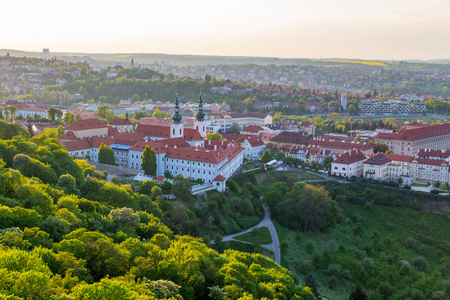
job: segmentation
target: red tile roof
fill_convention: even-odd
[[[166,126],[147,125],[143,124],[139,124],[134,132],[140,134],[142,138],[148,136],[162,138],[170,138],[170,127]]]
[[[137,120],[140,124],[144,125],[148,125],[165,126],[169,126],[172,121],[172,119],[170,118],[149,118],[147,119],[141,119]]]
[[[111,126],[107,126],[108,128],[108,133],[109,137],[110,135],[114,135],[119,133],[116,129]]]
[[[69,131],[67,132],[58,139],[62,140],[78,140],[77,138],[72,131]]]
[[[117,126],[126,125],[132,125],[132,122],[128,119],[114,118],[116,119],[113,119],[110,123],[110,125],[119,125]]]
[[[426,149],[419,149],[419,152],[415,155],[421,158],[435,157],[440,159],[449,158],[450,156],[450,151],[444,150]]]
[[[276,134],[272,133],[271,133],[261,132],[258,136],[264,141],[271,141],[269,140],[276,136]]]
[[[379,153],[374,156],[369,158],[365,161],[362,163],[366,164],[377,165],[382,165],[390,162],[392,161],[388,158],[387,158],[385,154]]]
[[[240,134],[230,133],[221,133],[222,136],[228,141],[234,141],[240,138],[245,135]]]
[[[308,144],[309,138],[308,140],[307,133],[303,132],[290,132],[284,131],[274,137],[270,140],[271,142],[289,144]]]
[[[348,152],[346,152],[341,155],[335,160],[334,159],[333,163],[347,164],[350,164],[367,159],[363,152],[358,149],[354,150],[352,150]]]
[[[116,139],[111,137],[99,137],[95,136],[88,139],[88,140],[92,147],[93,148],[99,148],[102,143],[108,146],[115,143],[116,141]]]
[[[139,141],[130,148],[128,150],[140,151],[144,151],[145,147],[148,146],[154,149],[155,153],[163,153],[167,152],[167,148],[164,147],[161,143],[154,141]]]
[[[325,148],[342,149],[348,150],[356,148],[365,151],[373,149],[372,145],[368,143],[364,144],[353,143],[349,142],[336,141],[324,140],[326,141],[320,140],[309,140],[309,145],[313,145],[318,146]]]
[[[246,138],[252,147],[256,147],[264,145],[264,144],[263,140],[258,137],[254,136]]]
[[[82,138],[84,139],[73,141],[68,141],[64,143],[64,145],[68,151],[74,151],[91,149],[92,148],[87,138]]]
[[[450,123],[444,123],[446,124],[432,125],[434,126],[421,127],[407,130],[405,129],[400,130],[398,133],[379,133],[377,137],[379,139],[386,139],[393,140],[391,139],[400,140],[415,141],[434,137],[438,136],[449,135],[450,133]]]
[[[103,122],[98,119],[87,119],[83,120],[77,120],[75,121],[71,124],[65,127],[65,130],[75,130],[73,131],[85,130],[103,128],[107,128],[107,127]]]
[[[262,131],[265,129],[261,127],[256,125],[250,125],[248,126],[241,131],[243,132],[247,132],[256,133],[260,131]]]
[[[184,138],[185,140],[194,141],[199,141],[204,140],[201,136],[197,129],[184,128]]]
[[[219,175],[215,177],[212,181],[222,181],[220,182],[226,181],[226,178],[224,177],[220,174]]]
[[[447,166],[449,165],[449,163],[445,161],[433,159],[421,159],[413,158],[411,162],[413,163],[417,162],[417,163],[429,165],[444,166],[444,165]]]
[[[170,148],[167,153],[165,157],[169,158],[194,161],[199,162],[218,164],[223,160],[227,159],[228,155],[226,151],[222,149],[218,149],[215,151],[201,151],[193,147],[188,149]]]
[[[411,162],[411,161],[413,157],[411,156],[402,155],[392,154],[383,154],[392,161],[405,162]]]
[[[192,147],[184,140],[186,139],[179,137],[181,138],[174,138],[161,140],[157,141],[159,142],[163,145],[172,148],[176,147],[179,148],[183,148]]]

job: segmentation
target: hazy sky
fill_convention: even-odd
[[[0,22],[0,48],[34,51],[50,48],[50,52],[143,53],[193,54],[214,55],[324,58],[403,59],[427,59],[450,58],[450,0],[277,0],[229,0],[225,1],[201,0],[140,1],[136,0],[121,1],[85,0],[70,1],[42,0],[15,0],[2,2]]]

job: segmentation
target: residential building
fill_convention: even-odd
[[[419,149],[427,149],[450,150],[450,123],[442,124],[406,130],[407,129],[402,129],[395,133],[388,133],[380,132],[375,138],[375,142],[385,143],[393,154],[406,155],[412,156],[418,153]]]
[[[81,139],[85,137],[102,136],[108,136],[108,128],[103,122],[98,119],[85,119],[83,120],[77,120],[65,127],[65,133],[72,131],[76,138]]]
[[[133,125],[131,121],[127,118],[125,119],[115,118],[110,122],[110,126],[111,126],[119,132],[126,132],[130,133],[133,132]]]
[[[309,140],[306,132],[281,132],[281,133],[277,135],[270,140],[273,143],[275,143],[281,146],[285,144],[290,145],[307,145]]]
[[[236,123],[241,129],[246,127],[250,125],[255,125],[264,126],[270,124],[272,124],[272,116],[269,114],[264,114],[249,112],[245,113],[231,113],[229,114],[232,120],[232,123]]]
[[[345,177],[349,178],[354,176],[357,177],[362,177],[364,168],[363,163],[367,158],[360,149],[355,150],[351,150],[343,154],[338,157],[332,162],[331,169],[331,175],[341,177]]]

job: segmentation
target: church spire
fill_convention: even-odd
[[[196,120],[200,121],[204,121],[205,113],[203,111],[203,104],[201,96],[201,89],[200,91],[200,95],[198,103],[198,111],[196,115]]]
[[[175,112],[172,118],[173,119],[173,123],[178,124],[180,124],[182,119],[182,116],[180,115],[179,108],[179,104],[178,93],[177,95],[175,105]]]

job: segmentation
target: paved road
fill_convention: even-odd
[[[272,243],[267,245],[260,245],[263,247],[274,252],[275,258],[275,262],[280,265],[281,263],[280,242],[274,225],[271,220],[270,213],[269,209],[267,205],[263,204],[265,214],[263,220],[258,224],[244,231],[235,234],[224,236],[221,241],[237,241],[242,242],[244,241],[235,240],[234,237],[250,232],[255,228],[263,227],[267,227],[269,229],[272,239]]]

